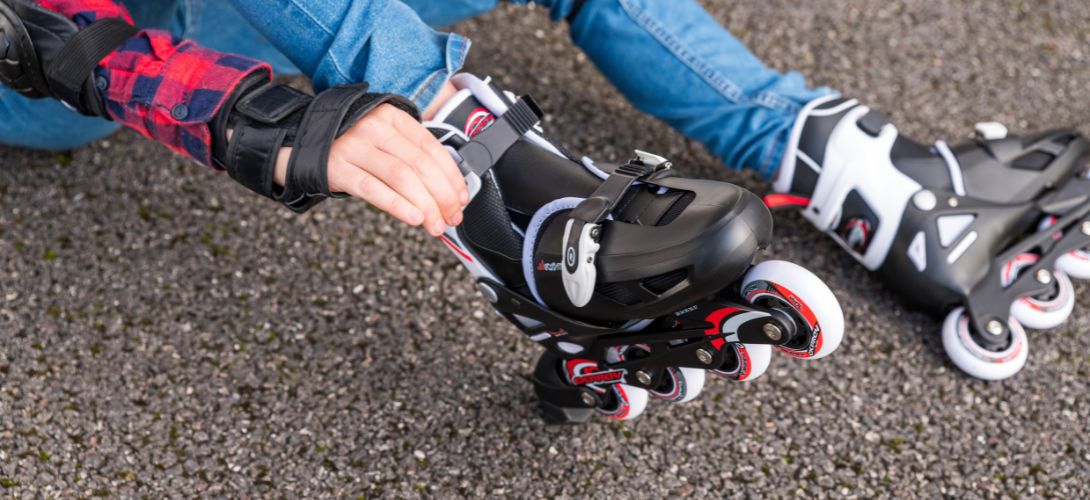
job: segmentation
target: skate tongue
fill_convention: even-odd
[[[487,128],[495,122],[495,116],[477,99],[473,95],[469,89],[463,89],[450,98],[442,107],[433,120],[434,121],[448,124],[463,132],[467,137],[472,138]]]

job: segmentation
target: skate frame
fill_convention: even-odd
[[[1065,214],[1055,224],[1041,230],[1008,249],[993,260],[986,275],[974,286],[968,295],[966,304],[972,328],[971,333],[981,346],[989,349],[1000,350],[1006,348],[1009,341],[1009,329],[1007,325],[1010,304],[1022,297],[1043,294],[1051,291],[1055,278],[1047,282],[1037,280],[1038,273],[1043,270],[1053,274],[1058,258],[1074,250],[1090,248],[1090,219],[1086,219],[1090,211],[1090,180],[1077,179],[1060,190],[1039,201],[1032,202],[1027,213],[1038,214]],[[1021,271],[1015,281],[1006,287],[1002,286],[1001,275],[1004,265],[1018,256],[1038,249],[1041,258],[1031,266]],[[1004,326],[1002,332],[989,334],[988,324],[995,321]]]
[[[616,375],[607,381],[594,381],[600,385],[623,383],[632,386],[652,390],[660,386],[669,367],[684,367],[714,370],[724,366],[734,354],[732,349],[723,349],[731,343],[786,345],[800,337],[800,323],[786,310],[745,303],[729,297],[714,296],[666,317],[657,319],[634,332],[629,324],[614,328],[597,326],[561,315],[525,298],[492,279],[480,278],[477,282],[485,294],[504,317],[516,325],[529,337],[552,353],[564,359],[578,357],[593,360],[605,360],[610,349],[639,345],[647,351],[615,363],[600,363],[602,374],[610,373]],[[546,391],[549,403],[568,408],[591,408],[603,404],[598,393],[585,387],[565,385],[536,388],[539,393]],[[724,309],[730,310],[718,325],[707,321],[708,315]],[[730,331],[722,331],[732,318],[736,319]],[[768,332],[779,332],[779,338],[773,341]]]

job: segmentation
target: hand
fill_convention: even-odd
[[[464,178],[448,153],[426,129],[408,114],[385,103],[368,114],[347,132],[334,141],[329,155],[328,174],[330,189],[367,202],[408,224],[415,226],[422,225],[433,236],[440,236],[447,226],[456,226],[463,220],[462,209],[469,201],[469,195]],[[286,175],[288,154],[282,151],[278,159],[275,181],[282,186]]]

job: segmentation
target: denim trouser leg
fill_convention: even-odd
[[[767,177],[774,175],[783,155],[788,134],[802,105],[829,92],[825,89],[811,89],[797,72],[782,74],[767,67],[693,0],[587,0],[570,27],[574,41],[637,108],[663,120],[684,134],[702,143],[730,167],[755,169]],[[568,18],[575,0],[532,0],[549,7],[554,20]],[[518,3],[525,3],[531,0],[511,0]]]
[[[732,168],[754,168],[767,177],[773,176],[781,161],[788,135],[799,110],[805,103],[828,93],[829,89],[811,89],[798,73],[781,74],[768,68],[741,43],[714,20],[694,0],[587,0],[571,24],[572,39],[636,107],[663,120],[684,134],[699,141]],[[447,25],[486,12],[497,5],[498,0],[402,0],[433,26]],[[548,7],[554,21],[569,18],[577,2],[573,0],[510,0],[514,3],[536,3]]]

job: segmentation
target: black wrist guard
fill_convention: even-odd
[[[0,82],[31,98],[53,97],[60,100],[82,114],[109,118],[95,84],[93,71],[99,62],[139,31],[120,18],[106,18],[95,22],[80,30],[76,24],[62,15],[44,8],[29,0],[0,0]]]
[[[249,78],[240,85],[217,115],[212,125],[214,161],[235,180],[257,193],[282,203],[292,210],[301,214],[326,198],[347,196],[331,191],[328,182],[328,158],[332,142],[380,104],[391,104],[419,119],[417,110],[411,102],[397,95],[367,93],[367,83],[335,87],[314,96],[281,84],[268,83],[268,75],[262,73]],[[277,186],[274,181],[277,158],[282,147],[292,147],[284,187]]]

